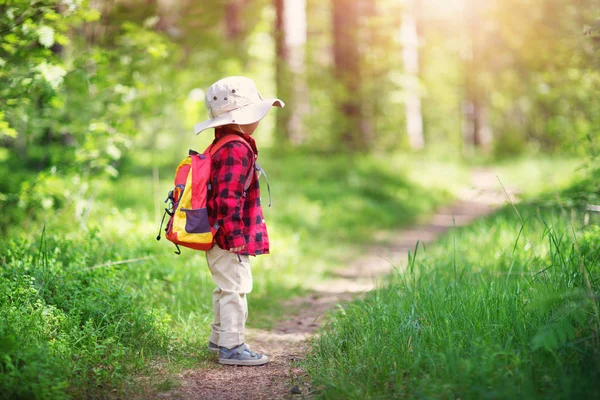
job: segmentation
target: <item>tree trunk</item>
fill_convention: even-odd
[[[362,114],[361,74],[359,44],[357,2],[353,0],[332,0],[333,51],[335,74],[340,87],[337,95],[338,113],[336,124],[340,130],[340,138],[348,149],[356,151],[357,150],[366,149],[367,141],[365,135],[367,127]]]
[[[403,12],[401,33],[403,61],[404,67],[404,71],[407,79],[405,88],[406,94],[406,102],[405,106],[406,120],[406,128],[409,140],[410,147],[414,150],[418,150],[424,148],[423,123],[423,119],[421,109],[421,105],[419,75],[419,61],[418,44],[417,21],[415,9],[415,1],[412,1]]]
[[[305,46],[307,33],[306,28],[306,0],[275,0],[276,16],[275,37],[277,58],[276,63],[276,76],[278,96],[286,103],[286,107],[277,114],[277,130],[279,138],[286,144],[298,145],[304,143],[306,139],[303,124],[303,118],[308,112],[308,90],[305,78]]]
[[[471,0],[467,26],[468,26],[467,44],[470,49],[465,64],[465,98],[463,104],[463,141],[466,146],[487,151],[491,147],[492,135],[487,116],[487,100],[485,94],[485,90],[481,82],[481,74],[483,70],[484,59],[483,54],[483,33],[481,28],[482,6],[478,0]]]
[[[225,30],[227,39],[236,42],[240,40],[240,37],[243,30],[243,25],[241,15],[241,11],[243,4],[243,0],[227,0],[225,7]]]
[[[176,25],[179,15],[178,8],[179,10],[179,2],[176,0],[156,0],[157,7],[157,11],[159,19],[158,23],[156,25],[156,29],[160,31],[166,32],[169,36],[173,37],[177,37],[181,34],[177,28]]]

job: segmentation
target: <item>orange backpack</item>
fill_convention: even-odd
[[[168,205],[163,215],[158,235],[156,239],[160,240],[162,227],[167,213],[170,217],[165,230],[167,239],[174,243],[177,248],[176,254],[180,254],[179,245],[193,249],[206,251],[212,248],[214,236],[217,230],[209,224],[207,206],[207,195],[211,185],[210,179],[212,162],[212,156],[227,143],[234,141],[238,141],[250,146],[244,139],[236,135],[228,135],[211,145],[201,155],[193,150],[189,150],[189,156],[182,161],[177,168],[174,180],[174,189],[169,192],[165,201]],[[250,186],[254,174],[250,173],[245,183],[244,192]],[[254,173],[254,164],[250,170]]]

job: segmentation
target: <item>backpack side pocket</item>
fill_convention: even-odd
[[[185,231],[188,233],[207,233],[211,232],[211,229],[208,218],[208,213],[206,208],[194,209],[183,209],[182,207],[181,211],[185,212],[186,216]]]

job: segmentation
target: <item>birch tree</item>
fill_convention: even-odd
[[[306,5],[306,0],[274,0],[277,18],[275,29],[276,53],[276,77],[278,94],[288,105],[277,114],[277,131],[281,140],[292,145],[298,145],[305,142],[306,136],[303,126],[303,118],[308,112],[308,90],[305,78],[305,47],[307,34]]]
[[[402,53],[406,82],[405,86],[406,96],[405,104],[406,124],[406,130],[408,135],[410,147],[414,150],[418,150],[424,148],[423,123],[423,119],[421,109],[421,105],[419,75],[419,63],[417,21],[415,10],[417,6],[417,0],[411,0],[403,12],[401,30]]]

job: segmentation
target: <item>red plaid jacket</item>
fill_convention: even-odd
[[[257,255],[269,253],[269,241],[260,201],[260,191],[258,177],[253,167],[252,157],[257,157],[258,151],[254,140],[249,136],[227,128],[216,128],[214,144],[220,138],[229,134],[235,134],[241,136],[249,145],[237,141],[229,142],[216,152],[213,157],[211,176],[211,189],[208,194],[207,205],[210,222],[212,226],[218,225],[219,228],[215,237],[215,243],[220,247],[227,250],[234,247],[245,246],[239,254],[246,255]],[[244,197],[244,187],[247,177],[251,172],[253,177],[250,185]],[[248,146],[252,147],[253,154]]]

